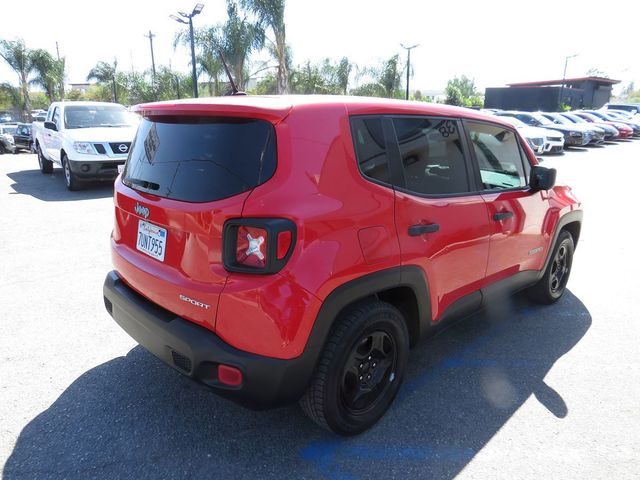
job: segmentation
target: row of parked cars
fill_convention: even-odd
[[[537,112],[509,111],[494,109],[484,110],[498,116],[516,127],[536,154],[562,153],[566,147],[581,147],[591,145],[598,145],[608,141],[640,137],[640,115],[637,110],[614,108],[619,106],[609,105],[607,109],[597,110],[582,110],[567,112]]]

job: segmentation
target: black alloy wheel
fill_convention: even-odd
[[[574,243],[572,235],[568,231],[564,230],[560,232],[557,240],[548,265],[543,275],[538,282],[527,290],[528,296],[533,300],[539,303],[546,304],[550,304],[559,300],[565,291],[571,270],[574,251]]]
[[[303,411],[317,424],[340,435],[355,435],[373,426],[386,412],[397,394],[403,379],[408,359],[409,341],[408,329],[402,313],[391,304],[374,299],[352,306],[338,318],[327,341],[310,384],[300,402]]]
[[[395,369],[397,362],[397,350],[394,340],[387,332],[379,330],[363,335],[353,348],[342,374],[342,381],[340,394],[343,407],[352,415],[360,415],[373,409],[383,396],[384,391],[395,378]]]

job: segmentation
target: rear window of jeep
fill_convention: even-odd
[[[276,166],[276,144],[274,126],[268,122],[255,119],[165,116],[142,119],[122,176],[123,183],[131,188],[166,198],[191,202],[209,202],[229,197],[251,189],[265,182],[274,174]]]

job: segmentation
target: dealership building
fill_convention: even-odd
[[[509,87],[487,88],[485,93],[484,107],[511,110],[536,111],[560,111],[560,105],[564,104],[572,109],[597,109],[609,102],[613,86],[621,81],[607,78],[590,76],[591,77],[572,78],[556,80],[540,81],[507,84]]]

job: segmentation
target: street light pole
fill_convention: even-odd
[[[565,57],[565,62],[563,76],[562,80],[561,87],[558,104],[558,110],[562,110],[562,103],[564,87],[565,83],[567,66],[568,62],[569,59],[578,56],[578,54],[574,54],[569,56]]]
[[[194,98],[198,98],[198,86],[196,68],[195,52],[194,41],[194,36],[193,27],[192,16],[189,16],[190,38],[191,49],[192,65],[192,74],[194,90]]]
[[[192,18],[196,15],[200,13],[205,6],[202,4],[196,4],[191,14],[189,14],[182,12],[177,13],[184,18],[180,18],[174,15],[170,15],[170,18],[180,23],[187,24],[189,25],[190,35],[190,40],[192,63],[192,78],[194,90],[194,98],[198,98],[198,89],[196,67],[196,65],[193,25]],[[183,20],[185,19],[189,21]]]
[[[410,54],[411,50],[419,46],[419,44],[414,45],[410,47],[406,47],[402,44],[401,43],[401,47],[407,50],[407,59],[406,92],[406,100],[410,99],[409,98],[409,90],[410,70]]]

